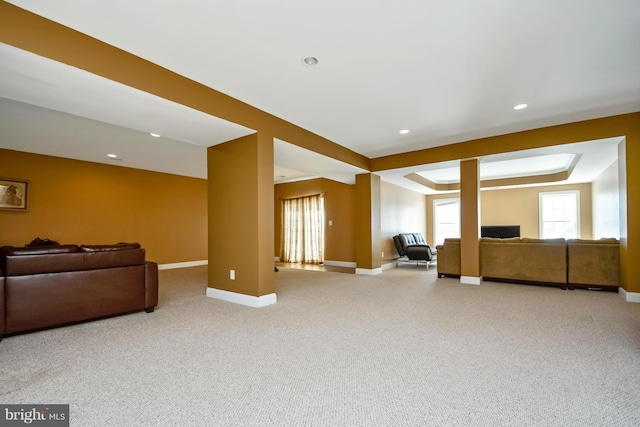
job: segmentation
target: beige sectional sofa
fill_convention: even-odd
[[[567,243],[569,264],[568,267],[568,284],[569,288],[578,287],[597,287],[617,289],[619,285],[620,267],[620,258],[619,241],[616,239],[602,239],[600,240],[568,240]]]
[[[546,240],[523,238],[511,238],[505,239],[484,238],[480,239],[481,270],[482,276],[487,280],[496,279],[512,281],[533,282],[555,284],[565,287],[567,282],[567,259],[566,254],[567,248],[565,239]]]
[[[504,239],[480,238],[481,274],[485,280],[493,280],[557,285],[563,288],[595,288],[615,290],[619,284],[619,241],[615,239],[584,240],[514,238]],[[445,239],[444,244],[437,246],[438,256],[438,276],[460,276],[460,239]]]
[[[451,276],[456,277],[460,276],[461,267],[460,262],[460,238],[446,238],[443,245],[437,245],[436,248],[438,254],[437,269],[438,275],[439,277],[446,276]]]

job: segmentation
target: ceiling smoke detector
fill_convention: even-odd
[[[311,56],[307,56],[302,59],[302,61],[305,65],[310,66],[318,65],[319,61],[316,57]]]

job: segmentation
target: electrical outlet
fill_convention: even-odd
[[[230,280],[235,280],[235,270],[230,270]]]
[[[384,253],[383,251],[381,257],[384,258]]]

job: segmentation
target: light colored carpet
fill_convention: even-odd
[[[640,304],[627,303],[613,293],[484,282],[481,286],[461,285],[457,279],[436,279],[436,270],[404,266],[373,277],[327,272],[282,269],[276,273],[278,304],[258,309],[206,298],[206,267],[160,271],[160,305],[152,315],[143,312],[51,330],[5,338],[0,344],[0,401],[4,403],[70,403],[71,426],[640,426]]]

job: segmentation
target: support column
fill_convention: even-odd
[[[479,285],[482,281],[480,269],[480,252],[479,248],[480,226],[480,188],[479,161],[476,159],[464,160],[460,162],[460,204],[461,226],[461,275],[460,279],[461,283],[472,284]]]
[[[619,144],[618,149],[619,184],[620,244],[620,284],[619,293],[624,297],[626,301],[640,303],[640,265],[637,261],[640,257],[640,169],[633,164],[633,159],[640,159],[640,126],[636,126],[636,132],[628,132],[624,141]]]
[[[356,249],[356,274],[374,275],[382,273],[381,262],[381,237],[380,176],[368,173],[356,175],[356,231],[355,235]]]
[[[207,296],[256,307],[266,306],[276,302],[273,254],[274,233],[273,137],[257,133],[211,147],[207,149],[208,171],[208,283]]]

